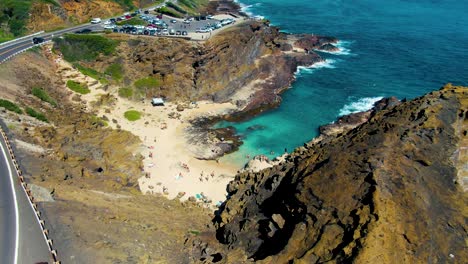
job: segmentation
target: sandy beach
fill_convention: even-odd
[[[177,103],[166,102],[164,106],[151,106],[150,100],[136,102],[119,97],[117,93],[118,87],[110,87],[109,92],[117,99],[111,107],[105,107],[93,108],[93,102],[106,93],[99,82],[79,72],[60,57],[55,57],[54,61],[58,67],[58,71],[65,81],[70,79],[81,82],[87,83],[91,92],[81,96],[81,104],[85,103],[87,108],[97,112],[100,117],[105,116],[110,120],[115,120],[116,122],[109,121],[108,125],[115,129],[119,128],[128,131],[139,137],[142,143],[135,155],[141,154],[144,158],[144,169],[138,181],[140,189],[144,194],[161,194],[170,199],[178,198],[183,201],[192,196],[208,205],[217,205],[226,199],[226,186],[240,168],[235,165],[225,161],[205,160],[197,159],[192,151],[196,146],[188,142],[190,121],[199,117],[212,117],[225,114],[237,109],[236,105],[229,103],[215,103],[207,101],[201,101],[191,105],[182,111],[177,111]],[[129,110],[135,110],[141,113],[141,119],[134,121],[129,121],[124,117],[124,113]],[[241,90],[235,97],[245,97],[248,90]],[[171,113],[176,113],[177,118],[169,118]],[[77,94],[70,91],[70,98]]]

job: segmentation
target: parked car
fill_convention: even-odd
[[[163,15],[162,14],[158,14],[156,17],[159,19],[162,19],[163,17]]]
[[[214,17],[211,15],[207,15],[206,18],[208,19],[212,19]]]
[[[101,18],[93,18],[91,21],[92,24],[97,24],[101,23]]]
[[[182,22],[185,24],[189,24],[192,22],[190,20],[186,19]]]
[[[45,41],[44,38],[39,37],[34,37],[32,40],[34,45],[35,44],[39,44],[44,42]]]
[[[145,14],[149,14],[149,10],[145,10],[144,13]]]
[[[182,35],[184,36],[188,35],[188,32],[186,31],[182,31]]]
[[[106,29],[113,29],[117,26],[113,24],[107,24],[109,25],[104,25],[103,28]]]
[[[108,20],[112,23],[116,23],[116,19],[114,18],[112,18]]]
[[[181,35],[181,31],[176,31],[176,35]]]
[[[173,23],[177,23],[177,20],[173,19],[169,22]]]
[[[132,18],[132,16],[130,15],[125,15],[125,19],[127,19],[127,20]]]
[[[169,32],[170,35],[175,35],[175,30],[174,29],[170,29]]]
[[[91,33],[92,31],[92,30],[88,28],[83,28],[85,29],[82,29],[74,32],[77,34],[84,34]]]

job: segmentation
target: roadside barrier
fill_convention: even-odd
[[[44,33],[46,31],[39,31],[41,32],[37,32],[27,36],[25,36],[18,38],[8,41],[1,43],[0,42],[0,47],[5,46],[6,46],[15,42],[19,40],[25,39],[31,37],[39,35]]]
[[[34,47],[41,46],[49,43],[53,40],[48,40],[41,43],[37,44],[36,44],[30,47],[28,47],[9,56],[1,61],[0,60],[0,64],[5,62],[9,60],[13,57],[26,51],[29,49],[33,48]]]
[[[17,161],[14,154],[9,140],[4,130],[0,126],[0,132],[6,144],[10,157],[13,162],[17,176],[21,184],[23,190],[27,196],[29,203],[31,207],[35,213],[36,219],[42,230],[43,235],[46,243],[47,243],[51,257],[53,261],[53,264],[59,264],[61,263],[58,259],[57,251],[53,247],[53,242],[49,235],[49,230],[45,228],[45,221],[41,219],[41,213],[38,209],[38,207],[34,200],[34,198],[30,189],[25,181],[24,177]]]

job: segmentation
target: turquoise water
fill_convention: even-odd
[[[333,121],[340,115],[369,108],[375,100],[387,96],[396,96],[401,99],[418,97],[449,82],[459,85],[468,85],[468,1],[416,0],[411,1],[381,0],[357,0],[353,1],[325,0],[308,1],[290,0],[240,0],[246,11],[254,15],[263,16],[287,33],[311,33],[334,36],[344,41],[340,43],[342,52],[336,55],[320,53],[328,62],[308,69],[302,69],[298,72],[296,81],[289,90],[283,94],[283,101],[280,107],[245,122],[237,123],[222,123],[218,126],[234,126],[244,139],[244,144],[238,152],[228,155],[223,158],[241,164],[246,161],[245,155],[263,154],[273,157],[284,152],[285,148],[290,151],[317,136],[319,126]]]

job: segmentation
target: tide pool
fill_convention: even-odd
[[[382,1],[357,0],[353,1],[326,0],[308,1],[291,0],[287,1],[273,0],[241,0],[244,10],[252,15],[258,15],[270,20],[272,24],[289,33],[310,33],[334,36],[340,39],[340,52],[336,54],[319,53],[327,62],[298,70],[297,77],[291,88],[282,95],[283,101],[280,107],[244,122],[237,123],[223,122],[216,126],[234,126],[243,137],[244,143],[238,152],[222,157],[240,164],[247,162],[247,155],[251,156],[262,154],[272,157],[282,154],[286,149],[290,151],[317,136],[319,126],[332,122],[340,115],[369,109],[375,101],[383,97],[393,96],[411,99],[436,89],[449,82],[458,85],[468,85],[468,15],[468,1],[440,1],[432,0],[398,1],[394,0]]]

